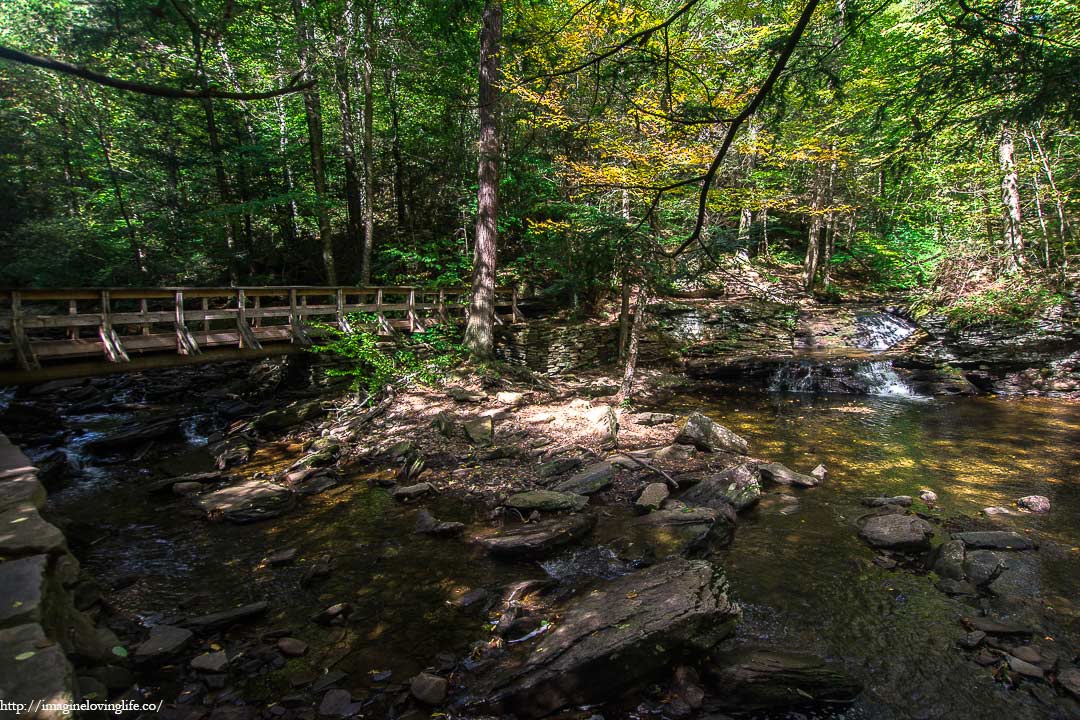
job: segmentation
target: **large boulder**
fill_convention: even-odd
[[[610,486],[613,480],[613,467],[610,462],[604,461],[586,467],[566,480],[555,485],[553,489],[558,492],[582,495],[590,495],[600,491]]]
[[[929,549],[934,529],[932,525],[918,517],[900,514],[875,515],[865,519],[859,534],[871,546],[878,549],[918,552]]]
[[[721,709],[745,711],[762,710],[776,710],[816,703],[851,703],[862,689],[858,683],[814,655],[756,648],[744,648],[716,657],[707,674],[710,685]]]
[[[62,705],[74,703],[76,682],[74,672],[60,645],[47,639],[41,625],[31,623],[0,630],[0,677],[2,684],[4,701],[33,707],[35,703],[46,702],[56,709],[47,710],[43,708],[30,711],[21,716],[33,720],[58,720],[71,717],[70,713],[62,710]]]
[[[649,550],[649,559],[661,559],[689,554],[711,545],[720,545],[731,541],[735,524],[734,510],[728,506],[720,509],[704,507],[679,507],[661,510],[639,517],[634,527],[629,531],[629,535]]]
[[[930,564],[932,570],[943,578],[959,581],[965,580],[965,548],[962,542],[957,540],[949,540],[936,548]]]
[[[1005,531],[971,531],[969,532],[953,533],[952,538],[963,542],[968,549],[1008,550],[1027,550],[1037,548],[1036,544],[1028,538],[1015,532]]]
[[[0,512],[0,557],[8,558],[42,554],[61,554],[66,552],[66,541],[62,533],[58,528],[44,520],[31,502],[11,506]]]
[[[578,494],[544,490],[535,490],[526,492],[514,494],[507,498],[505,505],[524,512],[530,512],[534,510],[549,512],[578,511],[584,508],[588,501],[588,497]]]
[[[762,489],[760,475],[756,470],[744,465],[736,465],[715,476],[707,478],[682,494],[680,500],[686,503],[719,509],[725,505],[730,505],[739,513],[758,503],[762,496]]]
[[[602,445],[606,447],[617,445],[619,426],[618,417],[613,407],[602,405],[588,410],[585,415],[588,428],[593,435],[600,439]]]
[[[27,623],[41,623],[44,619],[46,599],[48,592],[47,576],[49,557],[42,554],[0,563],[0,627],[7,627]]]
[[[803,487],[814,487],[821,483],[816,477],[796,472],[779,463],[759,463],[758,469],[764,479],[771,482],[784,485]]]
[[[541,556],[560,546],[573,542],[590,532],[596,523],[596,516],[578,514],[514,527],[489,535],[475,537],[474,541],[493,555],[508,558]]]
[[[707,417],[699,413],[692,413],[686,423],[675,438],[675,443],[692,445],[700,450],[709,452],[724,451],[739,454],[745,454],[749,448],[748,442],[743,438]]]
[[[721,570],[707,562],[676,559],[622,577],[571,597],[549,614],[556,619],[554,629],[514,648],[460,679],[467,690],[465,702],[470,710],[529,719],[544,717],[564,707],[605,702],[632,688],[640,687],[668,672],[671,665],[703,656],[732,633],[740,608],[728,598],[726,581]]]

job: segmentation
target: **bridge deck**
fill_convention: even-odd
[[[8,306],[0,305],[0,334],[6,329],[9,337],[0,336],[0,384],[19,384],[74,376],[133,371],[157,367],[286,353],[310,345],[322,325],[348,329],[351,314],[368,314],[380,334],[421,331],[432,324],[458,321],[466,316],[469,288],[434,289],[408,286],[354,287],[289,287],[101,289],[37,289],[0,291]],[[496,323],[520,320],[516,288],[496,288]]]

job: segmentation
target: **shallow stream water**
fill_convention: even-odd
[[[854,520],[864,513],[862,497],[937,491],[940,503],[926,515],[990,526],[978,513],[986,505],[1011,506],[1020,495],[1045,494],[1055,506],[1048,516],[1016,515],[994,521],[998,526],[1034,531],[1043,543],[1018,598],[991,601],[993,614],[1038,627],[1042,644],[1071,662],[1080,638],[1080,487],[1080,405],[1040,400],[959,399],[935,400],[797,395],[711,395],[706,391],[676,398],[660,410],[703,411],[750,440],[752,454],[806,472],[821,462],[830,470],[826,484],[811,490],[772,489],[757,509],[742,517],[732,545],[715,553],[745,611],[739,639],[782,648],[812,651],[839,663],[867,688],[856,704],[833,715],[846,718],[1041,718],[1048,712],[1024,687],[1009,689],[952,645],[963,632],[958,620],[978,609],[935,590],[932,575],[912,569],[884,570],[870,562],[874,555],[858,538]],[[626,570],[606,549],[567,552],[544,564],[496,562],[455,541],[414,535],[417,509],[393,503],[387,491],[357,480],[306,500],[302,508],[276,520],[241,527],[193,518],[172,495],[150,496],[140,486],[152,470],[113,466],[79,453],[82,442],[122,420],[115,416],[88,416],[71,421],[83,431],[67,446],[86,463],[80,482],[51,496],[51,507],[71,519],[82,565],[105,585],[118,582],[108,601],[149,625],[174,620],[179,606],[192,615],[268,598],[272,609],[251,633],[288,627],[312,644],[313,652],[252,683],[245,696],[275,700],[290,691],[290,678],[328,665],[347,673],[355,695],[407,679],[421,669],[467,654],[474,643],[490,635],[483,612],[453,605],[465,593],[547,573],[567,582],[615,575]],[[280,445],[262,449],[240,474],[278,471],[299,456],[298,446]],[[339,601],[356,606],[348,628],[322,628],[309,622],[312,613]],[[450,501],[427,504],[437,517],[482,527],[488,522],[475,511]],[[302,561],[295,565],[268,569],[261,562],[271,551],[295,546]],[[300,580],[313,562],[326,553],[335,559],[331,576],[306,585]],[[175,474],[205,469],[198,449],[161,469]],[[617,535],[629,514],[616,509],[597,529],[601,541]],[[203,417],[184,426],[196,444],[213,429]]]

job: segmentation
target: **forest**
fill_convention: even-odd
[[[1080,178],[1080,8],[1071,0],[0,0],[0,711],[31,720],[115,717],[153,720],[624,720],[1074,720],[1080,717]]]

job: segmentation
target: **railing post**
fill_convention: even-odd
[[[438,298],[437,311],[441,324],[448,324],[448,319],[445,301],[446,301],[444,288],[440,288],[438,292]]]
[[[303,328],[301,315],[297,305],[297,292],[295,288],[290,288],[289,292],[290,320],[291,332],[292,336],[291,340],[294,344],[309,345],[312,343]]]
[[[255,313],[253,324],[255,328],[260,328],[262,319],[261,306],[261,296],[256,295],[254,299],[254,305],[253,309]]]
[[[340,287],[336,289],[336,314],[339,330],[348,333],[353,332],[345,315],[344,309],[346,297],[344,289]]]
[[[203,297],[201,300],[201,308],[204,314],[203,321],[203,331],[209,335],[211,328],[209,318],[205,316],[209,313],[209,298]]]
[[[518,300],[519,298],[518,287],[515,283],[512,288],[512,322],[515,323],[520,320],[520,315],[518,307]]]
[[[417,321],[415,309],[415,299],[416,297],[415,288],[410,288],[409,290],[407,304],[407,315],[409,322],[409,332],[415,332]]]
[[[33,350],[25,333],[22,320],[21,293],[13,290],[10,295],[11,307],[11,334],[18,366],[24,371],[28,371],[40,369],[40,364]]]
[[[110,361],[116,363],[129,361],[129,358],[116,331],[111,322],[111,298],[108,290],[102,290],[101,295],[101,322],[99,328],[99,336],[103,344],[105,353]]]
[[[246,305],[246,295],[243,288],[237,288],[237,316],[236,321],[238,332],[238,344],[240,348],[257,350],[261,349],[261,345],[248,323]]]
[[[140,313],[143,317],[144,322],[140,326],[142,335],[150,335],[150,327],[148,322],[146,322],[146,316],[148,312],[148,304],[147,299],[143,298],[140,301]]]
[[[79,331],[78,326],[72,325],[67,327],[67,337],[71,340],[79,340]],[[73,316],[77,314],[77,300],[69,300],[68,307],[68,314]]]
[[[187,327],[185,314],[183,293],[180,291],[175,292],[175,326],[177,342],[177,353],[183,355],[199,355],[201,351],[196,340]]]

